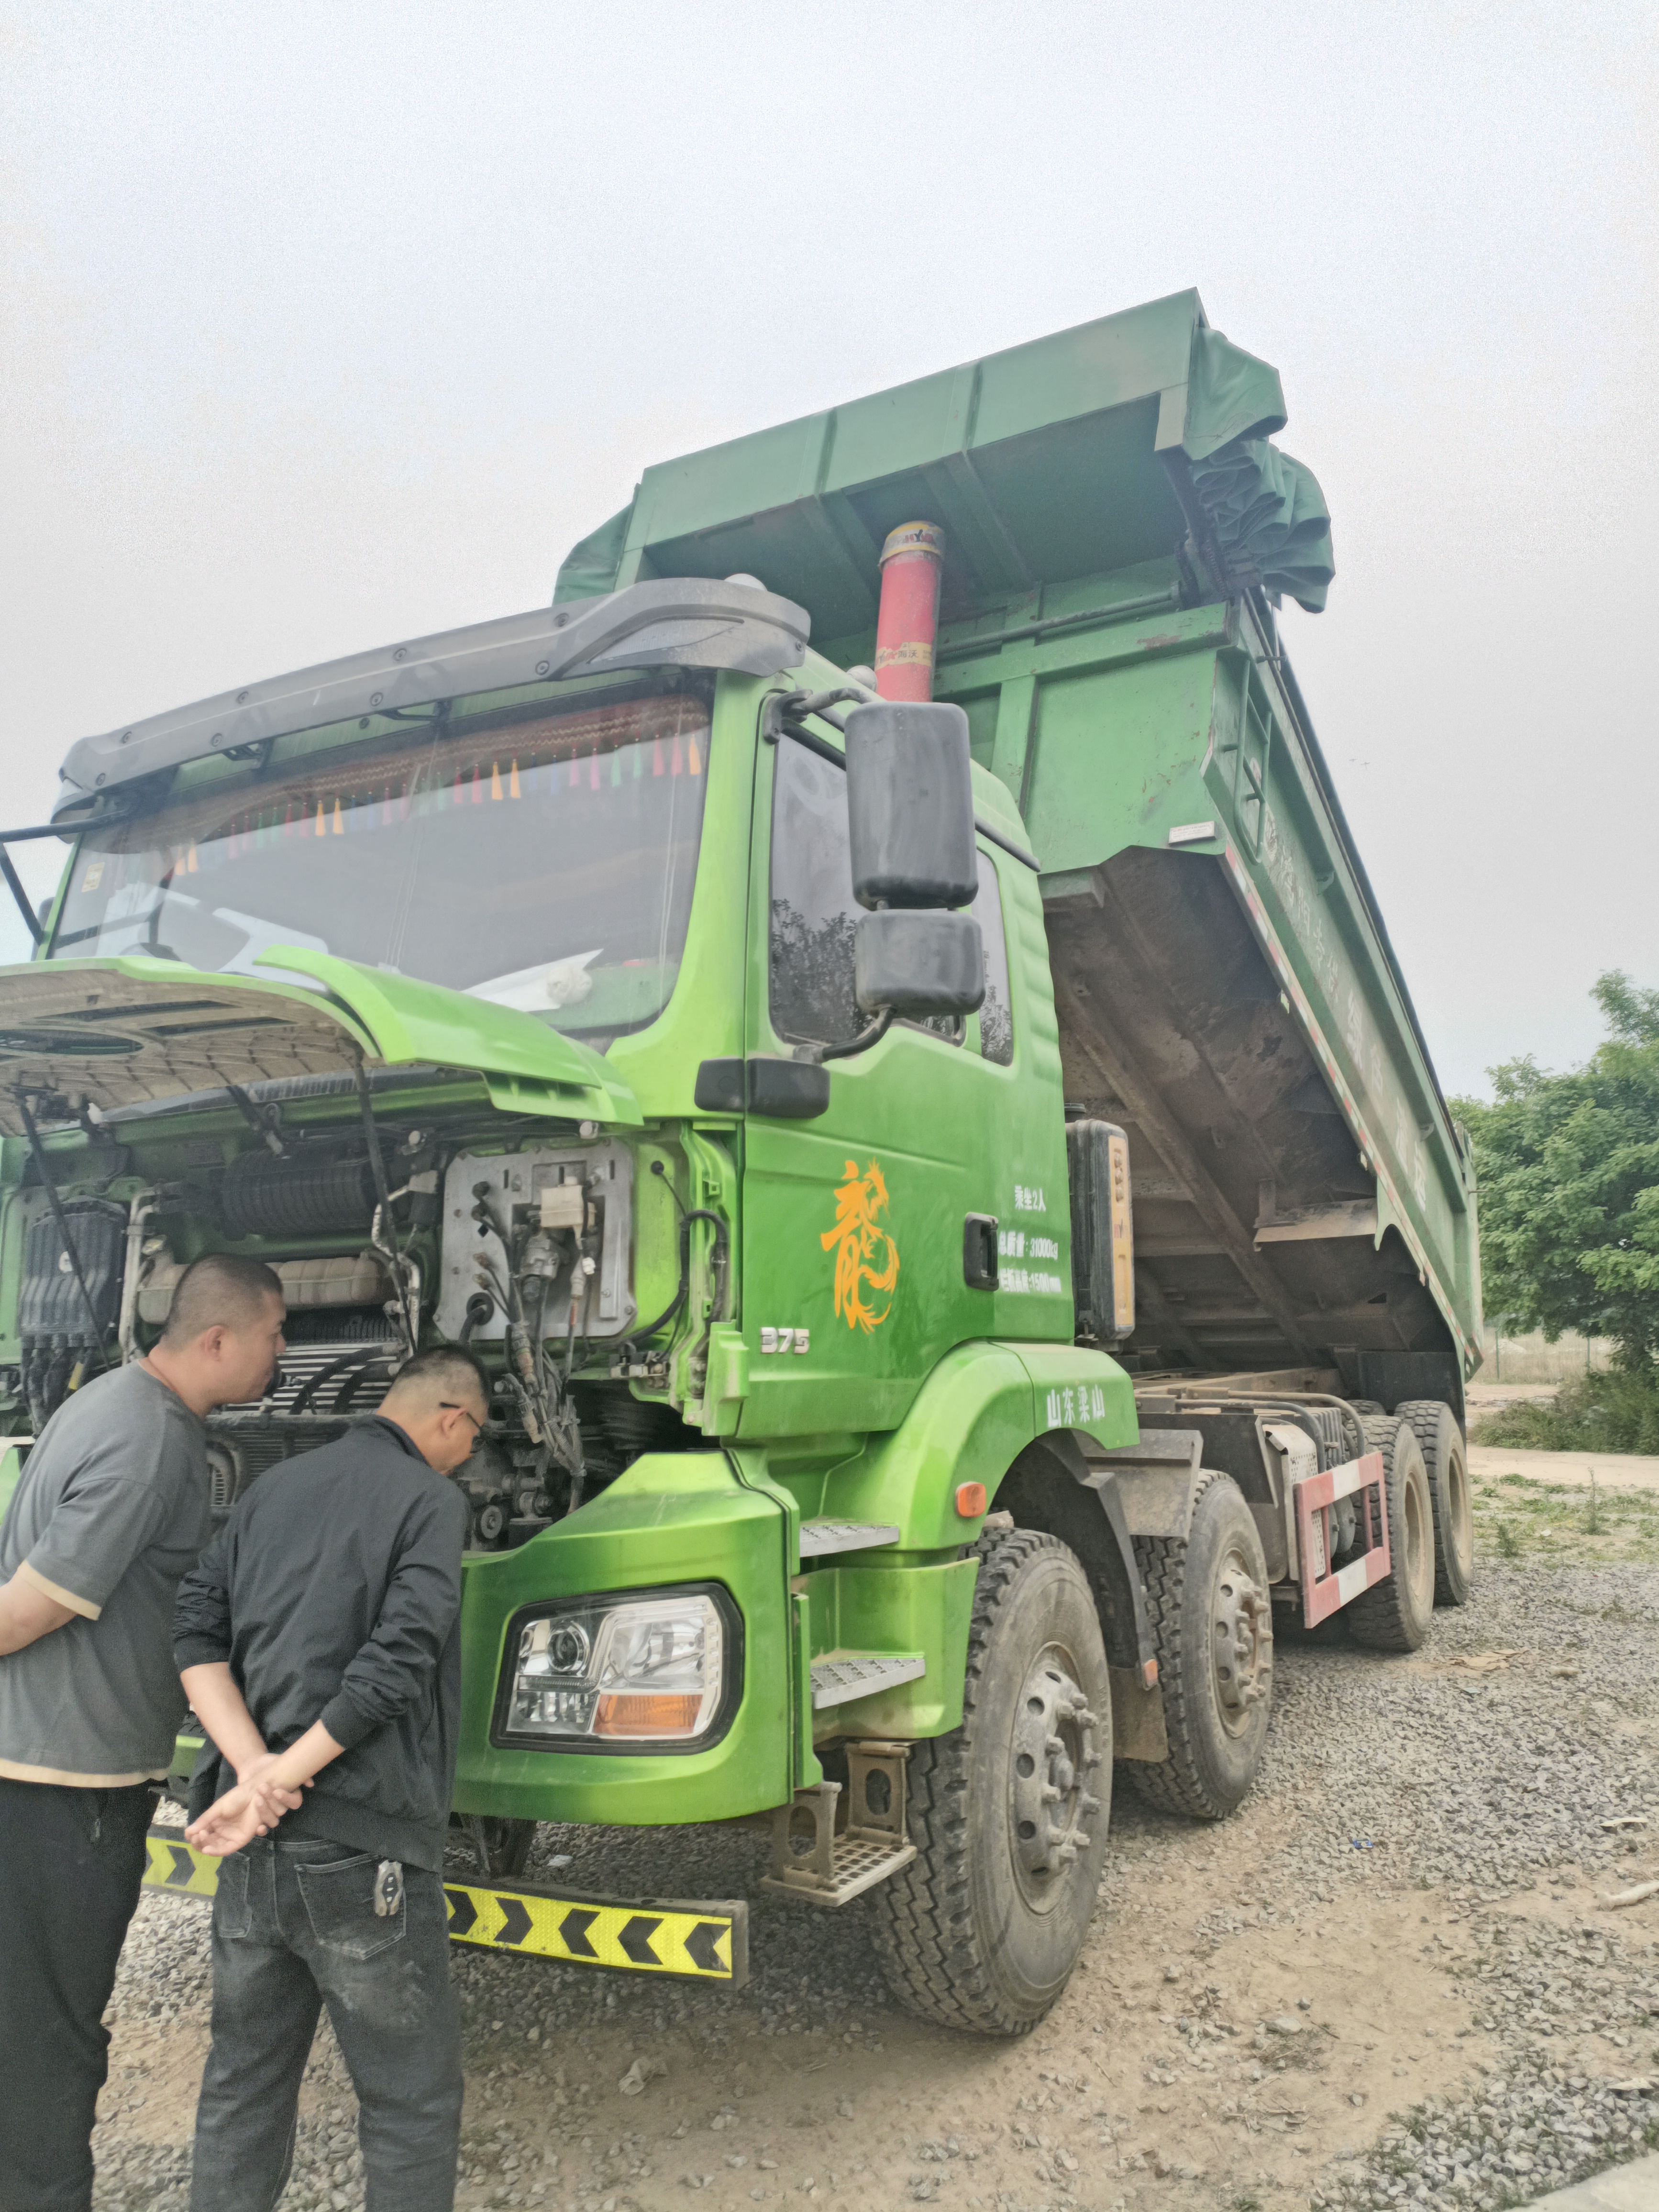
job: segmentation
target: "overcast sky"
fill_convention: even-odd
[[[4,331],[0,740],[7,816],[40,819],[74,738],[296,665],[544,602],[568,545],[625,502],[643,465],[1194,284],[1215,325],[1281,369],[1291,420],[1279,443],[1316,470],[1332,507],[1339,571],[1326,614],[1286,613],[1286,636],[1447,1089],[1483,1088],[1486,1065],[1523,1052],[1565,1066],[1597,1040],[1589,985],[1610,966],[1659,986],[1659,883],[1654,836],[1659,12],[1647,6],[1074,5],[513,3],[0,2],[0,331]]]

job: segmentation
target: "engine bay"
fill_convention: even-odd
[[[85,1170],[51,1167],[39,1150],[0,1226],[0,1261],[19,1280],[18,1361],[0,1377],[35,1436],[69,1392],[106,1366],[143,1356],[161,1337],[185,1268],[207,1250],[234,1250],[265,1261],[280,1279],[287,1310],[286,1349],[262,1399],[219,1408],[207,1421],[213,1505],[222,1515],[270,1468],[374,1414],[403,1363],[421,1346],[446,1341],[471,1348],[490,1377],[491,1420],[455,1479],[470,1502],[470,1548],[499,1550],[526,1541],[619,1474],[639,1454],[701,1441],[667,1395],[668,1358],[632,1341],[674,1317],[687,1298],[688,1238],[681,1233],[679,1291],[642,1333],[635,1291],[635,1152],[592,1128],[516,1127],[473,1114],[401,1112],[395,1086],[360,1079],[303,1077],[230,1093],[245,1125],[240,1135],[177,1138],[178,1117],[145,1142],[154,1107],[115,1115],[86,1129],[102,1188],[87,1196]],[[356,1087],[360,1114],[305,1110],[331,1095],[343,1106]],[[665,1158],[652,1169],[687,1219]]]

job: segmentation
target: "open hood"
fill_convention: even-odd
[[[502,1110],[635,1127],[642,1119],[636,1099],[598,1054],[530,1015],[441,987],[297,948],[275,947],[258,964],[276,970],[269,980],[198,971],[174,962],[144,957],[43,962],[0,970],[0,1133],[22,1133],[18,1093],[38,1097],[48,1118],[88,1103],[106,1112],[223,1086],[349,1071],[356,1061],[476,1072]],[[318,988],[283,978],[310,976]]]

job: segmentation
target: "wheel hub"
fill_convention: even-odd
[[[1013,1736],[1011,1779],[1015,1860],[1029,1887],[1040,1894],[1063,1876],[1089,1845],[1102,1801],[1087,1786],[1103,1758],[1096,1743],[1097,1717],[1062,1658],[1052,1650],[1038,1656],[1021,1691]]]
[[[1218,1702],[1224,1725],[1235,1735],[1248,1727],[1253,1710],[1269,1695],[1272,1661],[1271,1601],[1257,1584],[1240,1552],[1230,1550],[1218,1575],[1212,1609],[1212,1655]]]

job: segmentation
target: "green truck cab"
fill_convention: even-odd
[[[630,506],[572,553],[550,607],[302,671],[79,743],[49,826],[71,849],[33,961],[0,975],[0,1417],[21,1451],[68,1390],[155,1341],[181,1268],[213,1249],[264,1257],[284,1282],[290,1348],[270,1395],[210,1422],[216,1506],[372,1411],[413,1345],[466,1342],[493,1376],[496,1418],[460,1477],[471,1508],[456,1814],[497,1883],[518,1878],[537,1821],[659,1825],[769,1816],[775,1889],[820,1908],[872,1891],[893,1988],[912,2008],[968,2029],[1017,2033],[1053,2004],[1081,1948],[1104,1854],[1114,1774],[1194,1818],[1223,1817],[1249,1790],[1269,1720],[1274,1614],[1311,1623],[1345,1606],[1362,1641],[1409,1649],[1469,1573],[1462,1395],[1480,1334],[1474,1184],[1274,625],[1279,594],[1322,602],[1330,538],[1314,479],[1268,441],[1285,419],[1276,374],[1219,337],[1191,293],[647,472]],[[884,560],[920,520],[939,615],[895,643]],[[955,838],[955,887],[905,868]]]

